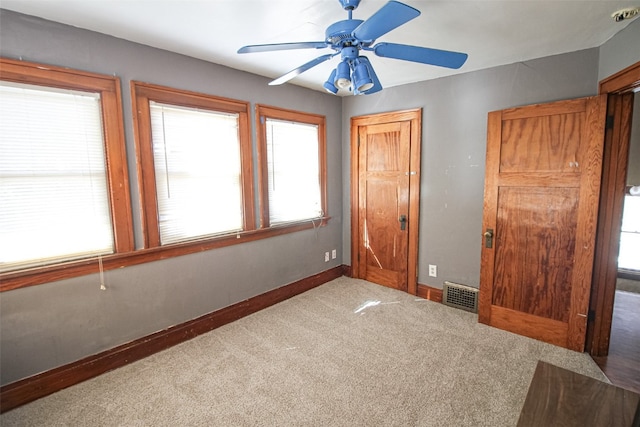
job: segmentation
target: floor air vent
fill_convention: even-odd
[[[445,280],[443,288],[443,304],[453,307],[472,312],[477,314],[478,304],[478,289],[471,287],[446,281]]]

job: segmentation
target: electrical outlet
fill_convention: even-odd
[[[337,257],[337,250],[335,249],[333,249],[331,253],[331,257],[332,259],[336,259]]]
[[[430,263],[429,267],[429,271],[428,273],[430,277],[437,277],[437,266],[435,265],[431,265]]]
[[[330,258],[330,254],[329,252],[325,252],[324,262],[325,260],[325,262],[329,262]]]

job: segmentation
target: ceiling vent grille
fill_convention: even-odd
[[[477,314],[478,306],[478,289],[471,287],[446,281],[445,280],[443,288],[443,304],[453,307],[472,312]]]

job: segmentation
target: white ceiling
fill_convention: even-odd
[[[337,0],[33,0],[0,0],[0,7],[107,34],[272,78],[276,78],[318,56],[333,52],[329,49],[314,49],[244,54],[235,53],[242,45],[323,40],[326,26],[348,17]],[[375,57],[372,52],[368,54],[383,86],[389,87],[541,57],[600,46],[632,21],[628,20],[617,23],[610,17],[613,12],[631,6],[640,6],[639,1],[521,0],[492,1],[484,0],[457,1],[405,0],[403,2],[421,11],[422,15],[376,40],[464,52],[470,55],[462,69],[454,70],[397,60]],[[296,77],[288,83],[319,90],[339,60],[338,56]],[[354,19],[366,19],[385,4],[387,0],[363,0],[353,15]]]

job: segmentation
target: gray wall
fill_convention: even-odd
[[[141,246],[141,235],[129,83],[131,79],[249,101],[325,115],[327,120],[328,209],[331,219],[328,226],[186,256],[105,272],[107,291],[100,291],[98,277],[92,275],[0,293],[1,385],[56,367],[183,322],[341,264],[341,258],[324,263],[324,252],[336,248],[340,254],[342,243],[341,101],[338,97],[290,85],[269,87],[268,79],[187,57],[100,34],[7,11],[0,10],[0,55],[118,76],[121,80],[124,109],[124,118],[137,246]]]
[[[420,223],[418,283],[440,288],[445,280],[479,287],[480,260],[487,119],[487,112],[516,106],[593,95],[597,93],[598,49],[595,48],[403,86],[388,88],[377,94],[345,98],[343,105],[343,198],[344,212],[343,238],[344,264],[350,264],[350,236],[349,169],[350,159],[349,122],[351,117],[381,112],[421,107],[423,111],[422,122],[422,142]],[[438,266],[438,278],[428,277],[428,263]]]
[[[600,47],[600,52],[598,76],[598,81],[602,80],[635,63],[640,61],[640,18],[637,18],[625,28],[614,36]]]

